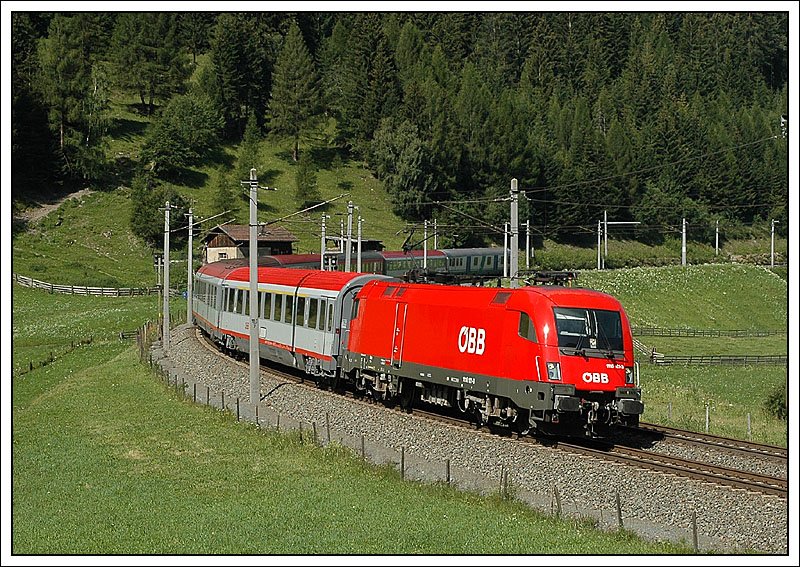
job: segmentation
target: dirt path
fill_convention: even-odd
[[[71,198],[80,198],[94,192],[90,189],[86,188],[62,197],[51,203],[46,203],[42,204],[38,207],[29,209],[19,214],[18,218],[23,220],[30,224],[36,223],[50,213],[58,208],[67,200]]]

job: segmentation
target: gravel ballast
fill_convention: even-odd
[[[361,454],[362,448],[367,459],[378,464],[392,463],[399,468],[402,453],[405,477],[428,482],[445,481],[448,469],[451,481],[460,488],[485,493],[498,493],[504,471],[515,498],[545,513],[556,513],[560,505],[561,515],[574,518],[593,518],[600,529],[618,529],[620,510],[624,527],[648,540],[682,542],[691,546],[695,539],[693,520],[696,524],[698,549],[702,552],[787,554],[788,550],[788,500],[582,457],[555,449],[473,430],[465,430],[353,400],[328,392],[286,382],[261,371],[262,402],[257,412],[261,425],[276,426],[279,413],[281,428],[315,429],[319,442],[326,443],[328,436]],[[223,390],[226,408],[238,407],[243,419],[255,420],[255,408],[249,404],[249,367],[211,351],[196,336],[196,327],[184,325],[172,330],[168,358],[156,342],[150,356],[167,372],[171,380],[186,384],[186,392],[206,396],[206,391],[213,392],[205,402],[220,405]],[[668,452],[680,451],[673,445]]]

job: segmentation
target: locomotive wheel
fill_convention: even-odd
[[[411,381],[404,381],[403,385],[404,387],[399,399],[400,406],[401,410],[407,413],[412,413],[416,388]]]

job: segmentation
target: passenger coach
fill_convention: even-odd
[[[365,283],[377,279],[388,279],[380,275],[258,267],[259,353],[261,358],[299,368],[312,375],[330,378],[336,375],[340,353],[346,346],[349,316],[354,296]],[[249,352],[249,267],[223,261],[202,266],[195,275],[193,306],[195,323],[215,341],[229,351]]]

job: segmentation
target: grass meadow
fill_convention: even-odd
[[[79,313],[93,312],[95,336],[105,338],[59,357],[51,364],[13,377],[12,486],[12,553],[17,554],[430,554],[684,554],[691,548],[665,543],[646,542],[627,532],[599,532],[590,522],[558,520],[538,514],[517,502],[460,492],[450,487],[403,481],[395,469],[367,466],[348,450],[333,446],[324,449],[301,443],[296,436],[267,432],[237,421],[233,415],[181,400],[139,361],[135,346],[112,338],[117,327],[131,328],[149,318],[151,306],[139,298],[80,298],[77,307],[56,309],[61,299],[41,290],[27,290],[14,286],[15,358],[37,344],[57,345],[84,334],[87,322]],[[56,322],[59,330],[35,322],[47,317]]]

